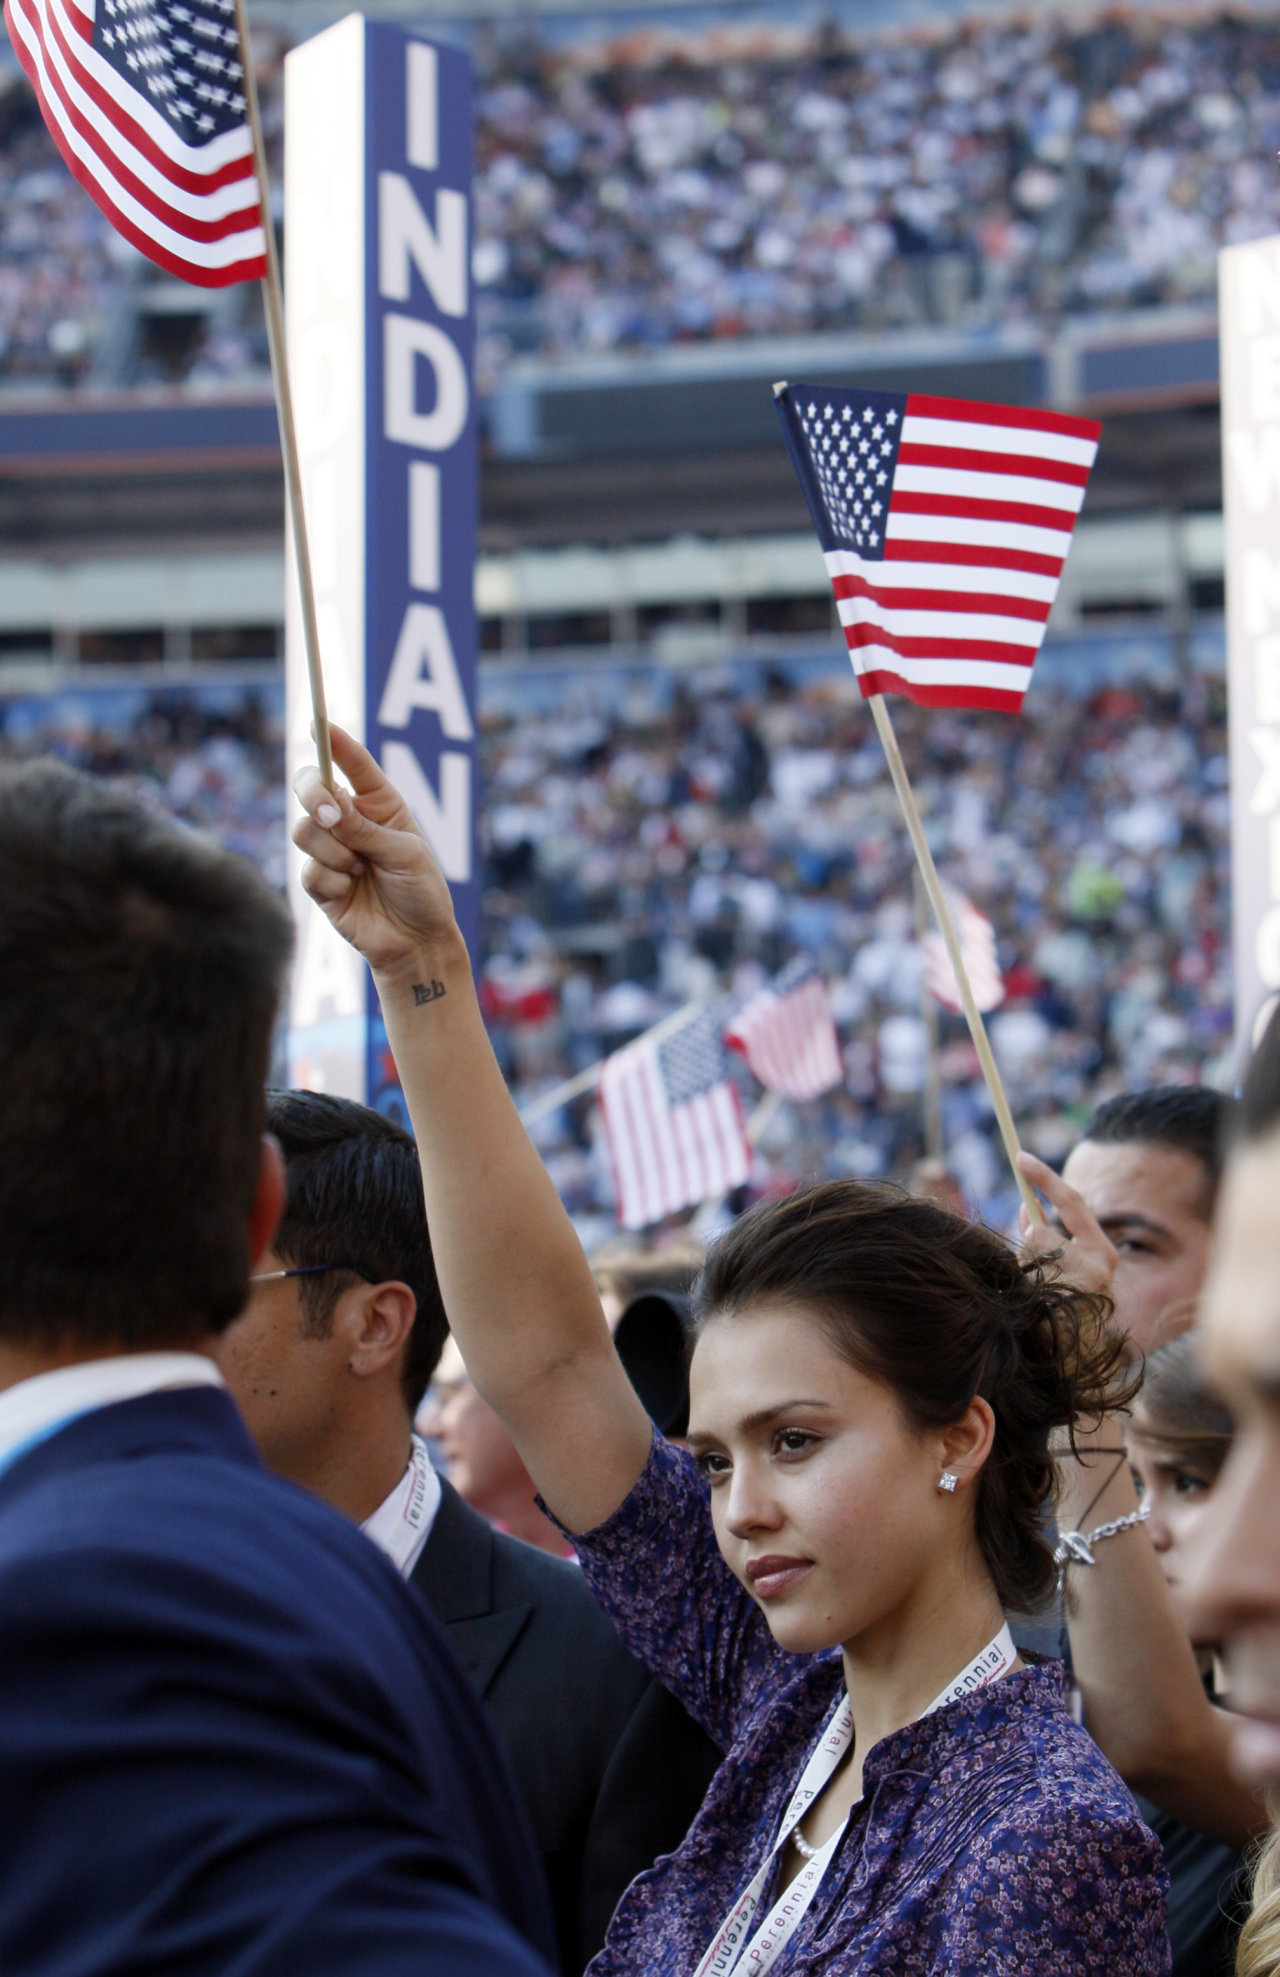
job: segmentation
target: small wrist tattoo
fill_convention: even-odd
[[[429,983],[413,983],[412,988],[415,1005],[420,1006],[433,1002],[446,994],[445,984],[434,979]]]

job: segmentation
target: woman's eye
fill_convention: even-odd
[[[817,1442],[820,1438],[810,1432],[799,1430],[782,1430],[776,1435],[774,1445],[777,1452],[784,1455],[798,1455],[807,1453]]]
[[[1131,1469],[1131,1478],[1135,1492],[1140,1502],[1145,1495],[1145,1484],[1141,1476],[1136,1469]]]
[[[1204,1479],[1189,1472],[1177,1472],[1173,1480],[1175,1492],[1181,1496],[1190,1496],[1206,1493],[1208,1486]]]
[[[695,1459],[698,1467],[706,1478],[712,1481],[729,1473],[731,1465],[727,1456],[721,1452],[708,1451],[698,1455]]]

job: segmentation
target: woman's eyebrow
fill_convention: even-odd
[[[738,1431],[749,1434],[768,1426],[777,1419],[796,1409],[803,1409],[833,1412],[832,1403],[812,1397],[794,1397],[756,1411],[742,1418],[738,1425]],[[684,1438],[687,1446],[702,1447],[720,1438],[691,1428]]]

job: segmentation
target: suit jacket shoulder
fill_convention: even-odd
[[[566,1969],[579,1971],[600,1946],[616,1903],[633,1878],[681,1841],[701,1802],[721,1755],[675,1701],[626,1650],[575,1565],[496,1531],[446,1484],[435,1523],[411,1581],[431,1606],[492,1715],[526,1802],[552,1891]]]
[[[505,1763],[439,1633],[366,1538],[333,1512],[264,1472],[228,1397],[209,1387],[141,1397],[79,1418],[0,1472],[0,1858],[0,1965],[9,1977],[180,1967],[191,1977],[209,1977],[242,1960],[259,1977],[360,1970],[363,1977],[393,1977],[440,1939],[458,1950],[443,1969],[531,1973],[542,1966],[500,1917],[533,1941],[550,1942],[535,1861],[511,1803]]]

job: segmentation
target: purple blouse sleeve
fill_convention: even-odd
[[[626,1644],[725,1751],[763,1694],[772,1694],[795,1672],[796,1660],[777,1646],[760,1611],[727,1567],[715,1541],[707,1487],[691,1457],[656,1433],[649,1461],[629,1496],[611,1517],[587,1534],[570,1536],[588,1583]]]

